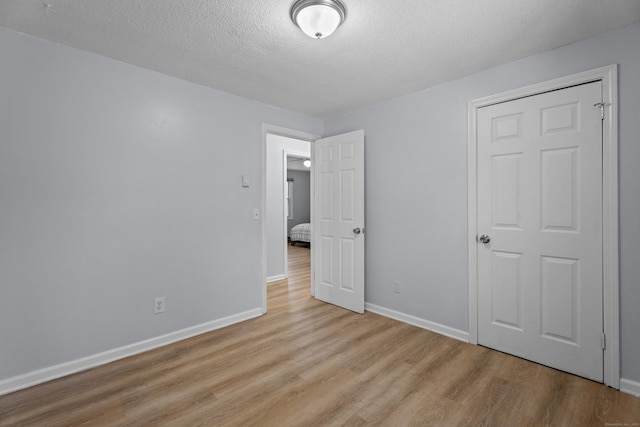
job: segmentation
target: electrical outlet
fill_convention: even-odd
[[[393,287],[395,293],[399,293],[401,292],[401,288],[400,283],[399,281],[395,281]]]
[[[165,309],[165,298],[163,297],[158,297],[154,299],[154,314],[164,313]]]

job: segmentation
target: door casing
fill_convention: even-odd
[[[267,313],[267,284],[266,280],[267,268],[267,261],[266,257],[267,251],[267,236],[265,212],[266,208],[266,177],[267,171],[266,166],[267,154],[267,134],[277,135],[292,138],[309,141],[311,143],[320,138],[320,136],[275,125],[262,123],[262,181],[261,220],[261,275],[262,297],[262,314]],[[313,280],[312,276],[311,283],[311,295],[314,296]],[[313,197],[311,197],[311,214],[313,218]],[[313,174],[311,174],[311,188],[313,188]],[[313,264],[311,267],[313,272]]]
[[[608,66],[492,95],[474,100],[468,102],[468,254],[469,312],[469,343],[478,344],[477,305],[478,301],[477,260],[478,244],[476,240],[478,234],[477,221],[477,110],[482,107],[594,81],[601,81],[603,88],[604,115],[603,124],[603,243],[603,320],[606,345],[604,352],[604,384],[619,390],[620,386],[619,357],[619,294],[618,249],[619,230],[618,225],[618,160],[617,115],[617,64]]]

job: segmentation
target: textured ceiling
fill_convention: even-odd
[[[325,118],[422,89],[494,66],[558,47],[616,28],[640,21],[640,0],[343,0],[347,10],[346,22],[330,37],[322,40],[309,39],[290,21],[289,12],[293,0],[45,0],[0,0],[0,25],[30,34],[283,108]]]

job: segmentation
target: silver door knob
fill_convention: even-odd
[[[356,234],[356,235],[361,233],[361,229],[358,227],[353,229],[353,233]]]
[[[490,242],[490,236],[484,234],[479,237],[479,241],[484,244],[486,244]]]

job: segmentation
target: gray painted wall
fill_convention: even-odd
[[[468,332],[467,224],[467,101],[492,94],[615,63],[619,64],[620,283],[621,299],[621,377],[640,382],[640,309],[640,169],[640,23],[603,35],[511,63],[325,121],[325,134],[332,135],[363,128],[366,136],[366,205],[367,219],[366,272],[366,298],[368,302]],[[402,294],[393,293],[393,280],[401,280]]]
[[[330,135],[365,128],[367,173],[367,301],[461,330],[468,330],[466,231],[466,102],[475,98],[614,63],[619,63],[621,350],[622,377],[640,382],[640,342],[636,326],[640,324],[640,168],[640,24],[635,25],[322,122],[304,115],[287,112],[99,56],[40,40],[0,27],[0,287],[0,380],[90,355],[261,306],[260,221],[251,221],[251,210],[260,205],[262,122],[318,134]],[[154,296],[166,296],[167,313],[151,315]],[[251,188],[240,188],[240,175],[251,176]],[[402,294],[393,293],[392,280],[402,281]]]
[[[310,223],[310,171],[287,170],[287,177],[293,179],[293,219],[287,219],[288,227],[287,234],[289,237],[291,228],[300,223]]]
[[[252,210],[261,205],[262,147],[262,122],[322,135],[323,121],[300,114],[288,112],[116,61],[0,28],[0,229],[0,380],[261,307],[261,221],[252,221]],[[166,313],[153,316],[153,297],[166,297]],[[241,188],[241,175],[250,175],[251,188]]]

